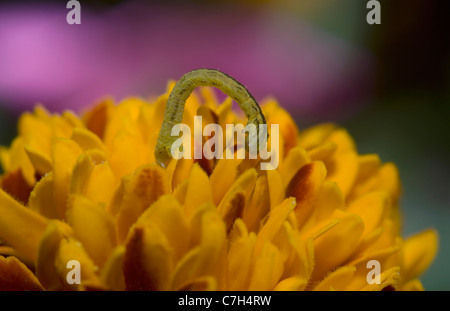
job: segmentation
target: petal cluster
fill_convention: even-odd
[[[345,130],[332,124],[322,124],[300,132],[288,113],[272,99],[266,100],[261,106],[268,123],[280,125],[279,168],[262,172],[258,159],[188,159],[172,160],[166,169],[156,165],[153,153],[167,100],[172,86],[171,82],[167,93],[148,102],[137,98],[126,99],[117,105],[106,99],[79,117],[72,113],[52,114],[39,106],[33,112],[22,114],[18,126],[18,135],[9,147],[0,149],[0,159],[4,172],[0,181],[0,289],[47,290],[379,290],[387,289],[406,290],[422,289],[419,277],[432,261],[437,250],[437,233],[433,230],[427,230],[405,240],[401,237],[401,216],[398,203],[401,188],[397,169],[393,163],[382,163],[376,154],[359,155],[352,139]],[[232,101],[228,98],[220,105],[210,88],[200,88],[187,101],[182,123],[192,126],[195,115],[203,116],[203,124],[216,123],[225,128],[226,124],[245,123],[245,119],[232,110]],[[81,284],[67,283],[68,265],[70,260],[78,260],[81,268]],[[375,259],[380,265],[379,283],[368,282],[368,263]]]

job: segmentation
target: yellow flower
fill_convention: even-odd
[[[354,142],[345,130],[332,124],[324,124],[299,132],[290,115],[271,99],[261,104],[267,123],[280,125],[280,164],[276,170],[260,171],[257,160],[219,159],[188,159],[172,160],[166,169],[155,164],[154,151],[168,96],[173,84],[169,84],[167,93],[149,102],[135,98],[129,98],[116,105],[107,99],[78,117],[72,113],[51,114],[41,107],[22,115],[18,125],[18,134],[9,148],[0,149],[0,159],[5,173],[1,179],[0,206],[0,289],[39,290],[103,289],[113,290],[418,290],[423,288],[418,278],[431,262],[437,250],[437,233],[431,229],[404,240],[400,234],[401,217],[398,205],[400,185],[397,169],[392,163],[381,164],[378,155],[358,155]],[[210,88],[200,88],[187,101],[182,123],[191,126],[195,115],[203,116],[203,124],[245,123],[243,117],[233,112],[231,98],[219,104]],[[81,284],[70,284],[65,280],[69,271],[67,263],[72,260],[80,262]],[[379,284],[369,284],[367,263],[375,259],[380,265]]]

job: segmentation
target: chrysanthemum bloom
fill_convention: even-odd
[[[79,117],[70,112],[59,115],[51,114],[41,107],[20,117],[17,135],[10,147],[1,150],[1,161],[5,173],[1,178],[0,203],[0,290],[89,290],[93,289],[120,290],[411,290],[423,289],[418,278],[431,262],[437,250],[437,234],[430,229],[405,240],[400,235],[401,218],[398,205],[400,185],[397,169],[392,163],[382,164],[376,154],[359,155],[352,139],[345,130],[332,124],[322,124],[300,132],[288,113],[271,98],[260,105],[268,124],[280,124],[280,161],[278,169],[265,171],[259,169],[258,160],[218,159],[188,159],[172,160],[166,169],[155,164],[154,150],[169,92],[150,102],[131,97],[116,105],[107,99]],[[182,123],[190,125],[195,115],[202,115],[204,124],[246,123],[244,117],[232,111],[231,98],[219,104],[210,88],[199,88],[187,101]],[[69,284],[67,279],[72,267],[67,265],[72,259],[80,262],[81,284]],[[379,284],[370,282],[368,262],[376,259],[380,266]]]

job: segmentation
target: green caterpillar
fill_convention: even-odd
[[[266,120],[260,108],[255,99],[243,85],[230,76],[218,70],[210,69],[198,69],[187,73],[180,78],[175,85],[168,99],[162,125],[156,145],[154,154],[158,164],[165,167],[171,158],[171,149],[172,143],[178,138],[171,135],[172,127],[182,122],[185,103],[192,92],[199,86],[212,86],[219,89],[236,101],[244,112],[248,120],[247,125],[252,124],[256,126],[257,132],[259,132],[259,124],[266,124]],[[249,141],[258,141],[258,134],[250,135]]]

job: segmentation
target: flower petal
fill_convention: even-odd
[[[242,218],[246,225],[249,231],[257,231],[259,228],[263,219],[267,215],[270,210],[270,196],[268,188],[267,176],[263,174],[258,176],[256,180],[254,189],[248,202],[244,209]],[[248,194],[244,191],[245,195]]]
[[[184,213],[183,208],[172,195],[163,195],[144,212],[137,221],[136,226],[146,227],[150,225],[156,228],[164,235],[167,240],[170,252],[174,257],[175,260],[179,260],[186,251],[189,245],[190,232],[189,231],[189,225]]]
[[[49,155],[45,154],[41,151],[25,145],[24,149],[30,161],[37,173],[43,175],[49,172],[53,169],[52,165],[52,161]]]
[[[322,222],[331,216],[335,210],[340,209],[344,209],[345,204],[344,197],[340,188],[335,182],[325,181],[322,186],[322,187],[317,195],[316,200],[314,203],[314,219],[316,223]]]
[[[176,189],[176,187],[184,181],[189,178],[194,163],[193,159],[186,159],[182,158],[178,160],[174,160],[170,161],[168,169],[169,168],[171,168],[173,162],[175,162],[174,167],[175,165],[175,169],[172,176],[172,181],[171,185],[172,189]]]
[[[354,141],[347,131],[347,130],[341,128],[337,128],[339,129],[336,129],[327,137],[326,142],[330,142],[334,143],[337,147],[336,153],[345,153],[351,151],[355,151],[356,147]]]
[[[369,290],[374,291],[379,291],[384,289],[388,287],[391,287],[395,289],[397,286],[398,281],[400,277],[399,270],[401,269],[398,267],[394,267],[384,271],[380,274],[380,284],[366,284],[361,290],[365,291]]]
[[[257,174],[256,170],[252,168],[252,169],[247,170],[239,176],[229,189],[219,204],[217,208],[219,210],[224,210],[223,205],[228,204],[236,195],[236,193],[241,192],[245,193],[245,198],[247,199],[251,197],[257,178]],[[243,216],[246,220],[251,211],[246,211],[247,208],[251,208],[248,204],[244,208]]]
[[[408,280],[415,279],[426,270],[433,260],[436,255],[438,248],[438,236],[436,231],[429,229],[410,237],[405,241],[403,249],[402,280]]]
[[[39,244],[39,251],[36,262],[36,274],[41,284],[48,290],[56,290],[63,289],[67,285],[63,283],[64,278],[60,278],[55,268],[54,264],[48,264],[50,263],[54,263],[59,249],[61,240],[72,234],[71,228],[61,222],[56,220],[51,220],[48,225]]]
[[[51,118],[48,112],[41,106],[35,108],[35,113],[26,112],[19,117],[18,124],[18,131],[25,140],[27,147],[40,151],[40,153],[50,155],[51,151],[51,144],[52,130],[50,125],[51,121]]]
[[[365,180],[375,174],[379,167],[381,162],[380,157],[376,154],[369,154],[365,155],[360,155],[358,158],[359,165],[357,181],[361,181]]]
[[[190,174],[189,181],[184,204],[185,212],[188,218],[192,217],[193,214],[197,211],[199,207],[205,203],[211,202],[213,201],[211,184],[207,175],[199,165],[200,164],[195,164],[192,169]]]
[[[285,196],[285,187],[284,187],[282,178],[278,170],[268,170],[267,172],[266,170],[267,176],[267,180],[269,188],[270,204],[272,208],[278,205],[284,200]]]
[[[384,192],[372,192],[365,195],[352,202],[347,208],[346,211],[356,214],[360,216],[364,223],[364,231],[363,236],[369,233],[381,225],[384,218],[389,207],[388,205],[390,204],[388,195]]]
[[[336,150],[334,155],[326,160],[324,162],[327,168],[327,175],[326,180],[333,181],[337,183],[345,197],[347,196],[353,186],[356,179],[357,174],[358,170],[358,158],[356,152],[352,151],[352,150],[340,153]]]
[[[228,290],[247,290],[249,281],[250,274],[252,267],[252,255],[255,242],[255,235],[253,234],[250,235],[246,234],[233,239],[229,248],[227,257],[228,267],[227,271],[228,275]],[[239,218],[234,225],[238,224]]]
[[[307,240],[303,240],[298,230],[287,221],[285,221],[281,229],[272,241],[272,242],[279,250],[283,260],[284,271],[283,272],[282,278],[299,278],[303,280],[305,285],[307,284],[312,272],[314,263],[313,256],[313,244],[312,239]]]
[[[283,179],[283,183],[285,187],[286,187],[297,172],[302,167],[306,164],[311,162],[309,157],[305,150],[301,147],[293,147],[288,153],[279,166],[279,172]]]
[[[54,193],[54,199],[56,211],[59,219],[64,219],[66,208],[66,203],[70,188],[70,183],[72,172],[78,158],[82,153],[82,151],[78,144],[71,140],[66,138],[55,138],[52,145],[53,176],[54,186],[53,185]]]
[[[343,266],[330,273],[319,283],[315,286],[313,290],[318,291],[327,291],[331,290],[338,291],[346,290],[349,282],[353,277],[356,270],[355,266]]]
[[[194,280],[184,284],[178,289],[181,291],[216,291],[217,289],[217,282],[215,278],[210,276],[203,276],[205,277],[201,277],[194,279]]]
[[[99,137],[102,138],[104,137],[104,134],[107,123],[113,109],[113,104],[112,99],[106,97],[103,101],[96,105],[90,110],[86,112],[83,116],[83,120],[87,128]]]
[[[31,193],[33,189],[27,182],[24,177],[21,170],[17,168],[17,170],[9,172],[0,177],[0,188],[6,192],[21,203],[27,205],[28,200]]]
[[[69,198],[67,214],[67,220],[73,229],[75,238],[76,238],[81,242],[88,253],[97,266],[102,267],[106,261],[116,244],[116,232],[113,219],[104,208],[104,207],[80,195],[73,195]]]
[[[54,202],[54,188],[53,172],[51,172],[42,177],[41,179],[35,186],[29,197],[28,206],[29,209],[47,218],[54,219],[58,218],[56,208]]]
[[[233,159],[219,159],[210,177],[211,184],[213,193],[213,201],[216,206],[220,203],[221,200],[224,196],[227,191],[231,186],[236,179],[237,171],[237,162]]]
[[[236,192],[232,195],[228,195],[224,201],[217,210],[218,213],[222,218],[225,224],[227,233],[229,233],[234,223],[237,218],[241,218],[246,205],[246,192],[242,189],[236,189]]]
[[[123,261],[123,267],[125,284],[127,290],[167,290],[169,285],[170,275],[173,263],[170,257],[170,252],[168,243],[164,235],[156,228],[152,226],[146,226],[145,228],[141,227],[134,227],[126,243],[126,250]]]
[[[74,290],[79,289],[83,286],[99,286],[100,282],[96,274],[97,268],[84,250],[80,242],[76,240],[72,237],[72,230],[66,224],[56,220],[52,220],[47,227],[43,237],[39,246],[39,252],[36,263],[36,274],[40,282],[46,289],[53,290]],[[68,272],[67,263],[72,260],[76,260],[80,263],[81,285],[75,284],[69,284],[66,280]]]
[[[88,153],[83,153],[78,159],[74,168],[71,181],[70,190],[70,194],[83,195],[95,202],[106,204],[110,202],[114,194],[114,192],[117,186],[117,182],[115,177],[108,162],[102,162],[95,165],[94,161]]]
[[[125,240],[130,227],[134,224],[142,213],[162,195],[169,193],[169,186],[166,171],[162,168],[154,164],[149,164],[140,167],[130,176],[126,177],[123,181],[124,185],[124,190],[117,221],[118,238],[119,242]]]
[[[307,155],[309,156],[311,160],[318,160],[323,161],[328,158],[331,157],[336,150],[337,149],[337,145],[335,143],[331,142],[325,142],[309,150],[308,151]]]
[[[15,171],[20,170],[23,177],[28,185],[31,186],[36,182],[35,174],[35,170],[25,150],[25,143],[23,137],[20,136],[14,139],[9,150],[2,152],[2,164],[6,172],[11,172]]]
[[[389,193],[393,199],[394,202],[397,202],[401,192],[401,187],[398,169],[393,163],[385,163],[380,169],[378,174],[379,180],[378,189]]]
[[[360,166],[358,176],[353,188],[348,197],[349,201],[352,201],[360,196],[373,191],[385,191],[390,195],[393,205],[396,205],[400,195],[401,188],[398,170],[394,164],[390,163],[383,164],[380,168],[379,159],[377,156],[369,155],[359,159]]]
[[[82,121],[73,111],[69,110],[65,110],[61,115],[61,117],[65,122],[68,126],[70,128],[74,128],[72,129],[79,128],[84,128],[84,125]]]
[[[358,215],[335,210],[334,216],[339,222],[314,240],[315,267],[313,273],[313,280],[321,279],[327,272],[338,266],[351,256],[352,253],[356,248],[359,242],[364,229],[364,224]]]
[[[102,270],[100,275],[101,281],[104,287],[108,290],[112,290],[121,291],[125,290],[125,284],[123,272],[123,260],[126,248],[122,245],[115,248],[113,252],[111,253]]]
[[[348,289],[361,290],[364,288],[367,290],[382,290],[385,286],[392,285],[395,289],[399,280],[397,275],[389,275],[393,270],[398,275],[399,268],[401,243],[398,240],[395,245],[382,249],[376,249],[372,251],[367,251],[359,255],[357,259],[349,260],[348,264],[356,267],[356,271],[352,279],[348,284]],[[371,268],[367,268],[367,263],[372,260],[375,260],[379,262],[380,266],[381,274],[387,271],[392,271],[383,275],[380,282],[384,282],[383,279],[393,281],[392,282],[383,286],[374,286],[378,284],[370,284],[371,286],[367,287],[367,276]]]
[[[406,283],[399,286],[398,290],[403,291],[424,291],[424,288],[420,280],[419,279],[415,279],[408,282]]]
[[[113,109],[107,107],[108,117],[108,121],[104,130],[104,135],[97,135],[102,138],[108,148],[113,147],[115,139],[126,132],[126,133],[135,138],[140,138],[139,125],[137,121],[139,117],[141,106],[142,106],[147,104],[141,99],[134,97],[123,99],[119,105],[113,106]],[[107,102],[105,106],[109,106]]]
[[[262,106],[262,110],[266,113],[268,125],[273,124],[278,124],[279,126],[280,133],[283,139],[284,143],[281,149],[284,150],[281,152],[287,153],[291,149],[296,146],[297,142],[298,134],[298,129],[296,124],[289,113],[285,109],[281,108],[275,100],[268,99]]]
[[[95,134],[91,131],[83,128],[75,128],[72,133],[72,140],[73,140],[85,151],[89,150],[90,149],[96,149],[100,150],[104,152],[106,151],[106,148],[101,139]]]
[[[313,208],[313,204],[316,196],[321,188],[326,175],[326,169],[324,164],[319,161],[314,161],[314,162],[304,165],[293,177],[286,190],[286,197],[292,196],[296,198],[297,205],[295,209],[296,217],[297,215],[298,225],[300,226],[306,222]]]
[[[60,279],[64,280],[64,288],[72,290],[79,290],[84,287],[101,288],[101,284],[97,274],[98,268],[85,251],[80,242],[70,237],[61,239],[59,247],[56,247],[58,251],[56,255],[54,264],[58,275]],[[69,285],[66,280],[69,270],[66,265],[73,260],[80,262],[80,285],[75,284]]]
[[[1,189],[0,190],[0,239],[5,241],[16,250],[20,257],[30,263],[34,263],[37,255],[39,242],[45,230],[48,221],[43,217],[27,208],[12,198]]]
[[[283,263],[281,255],[279,251],[273,244],[266,240],[265,240],[259,248],[259,252],[255,246],[255,256],[252,273],[250,279],[249,290],[254,291],[273,290],[281,277],[283,272]]]
[[[262,227],[257,236],[257,240],[255,246],[255,254],[258,254],[262,249],[266,241],[271,241],[277,235],[283,224],[287,219],[289,215],[294,209],[296,205],[296,202],[294,198],[289,198],[284,200],[281,204],[274,208],[270,213],[267,221]]]
[[[6,258],[0,255],[0,291],[39,291],[43,290],[43,288],[33,273],[20,261],[16,257],[12,256]]]
[[[306,283],[305,279],[298,277],[289,277],[279,282],[274,289],[276,291],[298,291],[302,290],[306,287],[307,283]]]
[[[193,218],[192,230],[198,230],[198,232],[193,232],[191,242],[192,248],[182,259],[177,265],[174,272],[171,289],[179,289],[192,282],[199,277],[208,276],[212,276],[218,279],[224,277],[223,272],[221,268],[225,263],[226,258],[224,253],[226,236],[225,226],[220,216],[215,211],[212,206],[201,209]],[[223,282],[218,283],[223,285]]]
[[[298,141],[300,146],[308,150],[313,148],[317,146],[323,142],[332,132],[336,127],[336,125],[329,123],[324,123],[312,127],[305,130],[299,133]]]
[[[109,159],[110,164],[116,176],[123,176],[132,173],[136,167],[152,162],[153,153],[150,152],[150,148],[145,143],[140,135],[140,133],[123,131],[116,136],[112,142],[109,152],[111,155]]]
[[[9,256],[13,256],[17,257],[18,256],[17,252],[13,248],[9,246],[1,245],[1,241],[0,244],[0,255],[2,255],[6,257]]]

